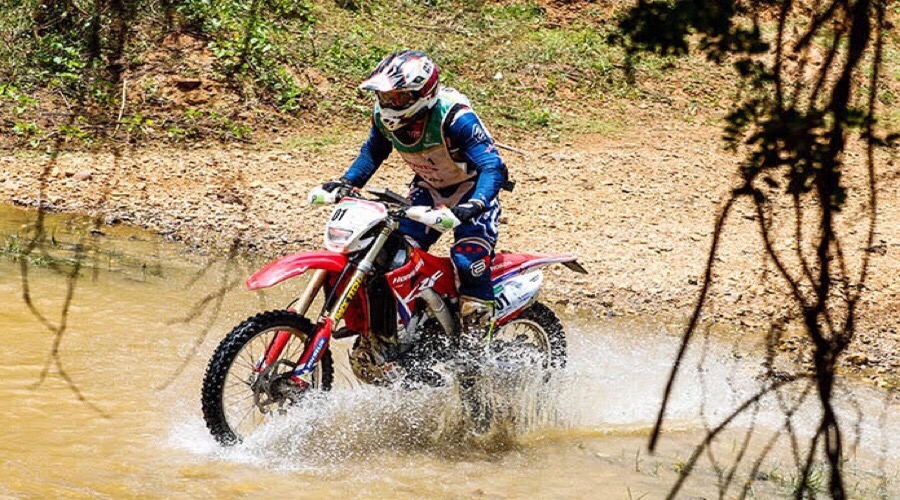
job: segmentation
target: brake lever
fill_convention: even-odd
[[[400,206],[398,207],[392,208],[388,211],[391,217],[398,219],[402,219],[406,218],[406,213],[409,206]]]

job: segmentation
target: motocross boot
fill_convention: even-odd
[[[487,357],[487,350],[494,327],[494,301],[483,301],[466,297],[461,300],[460,309],[461,328],[460,337],[460,346],[461,364],[458,378],[462,402],[472,420],[474,433],[481,435],[486,434],[490,429],[493,416],[493,409],[489,393],[484,391],[490,387],[478,382],[484,380],[483,364]]]
[[[494,327],[494,301],[484,301],[467,297],[461,298],[460,309],[461,330],[460,335],[460,349],[467,354],[481,356],[485,351]]]
[[[395,363],[398,353],[397,347],[373,334],[360,335],[354,345],[349,355],[350,366],[354,374],[358,379],[370,384],[384,386],[392,384],[402,377],[404,373],[402,367]]]

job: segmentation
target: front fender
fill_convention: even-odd
[[[246,289],[255,290],[267,288],[293,277],[304,273],[310,269],[323,269],[327,271],[339,273],[346,267],[348,261],[346,256],[338,253],[326,251],[317,251],[292,254],[273,261],[258,271],[246,280]]]

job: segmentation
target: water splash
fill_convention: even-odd
[[[566,370],[547,380],[541,376],[515,376],[495,372],[491,389],[496,415],[491,432],[484,436],[474,435],[456,386],[408,390],[344,384],[325,396],[311,398],[265,424],[238,446],[223,449],[215,444],[196,417],[175,427],[170,440],[174,446],[234,461],[266,465],[276,469],[311,470],[348,460],[372,460],[384,454],[399,456],[425,454],[437,458],[478,460],[534,443],[534,436],[585,431],[629,434],[646,432],[653,424],[678,339],[658,332],[633,330],[576,322],[569,330],[569,362]],[[690,353],[677,383],[667,422],[667,430],[700,428],[703,421],[714,424],[761,387],[762,357],[733,351],[733,346],[714,344]],[[858,432],[864,449],[887,450],[887,456],[897,457],[899,437],[884,435],[882,428],[896,426],[896,421],[884,423],[884,401],[862,390],[868,417],[850,430],[852,440]],[[735,422],[736,426],[756,424],[773,431],[781,424],[781,410],[774,398],[766,398],[752,423],[750,415]],[[811,401],[802,408],[795,419],[800,434],[811,432],[819,414]],[[337,380],[349,381],[348,369],[337,363]],[[335,359],[345,359],[341,346],[336,346]]]

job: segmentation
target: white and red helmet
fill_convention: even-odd
[[[422,51],[407,50],[397,51],[383,59],[365,81],[359,85],[359,89],[375,91],[378,100],[381,122],[389,130],[394,131],[415,120],[420,114],[432,108],[437,101],[439,73],[438,67]]]

